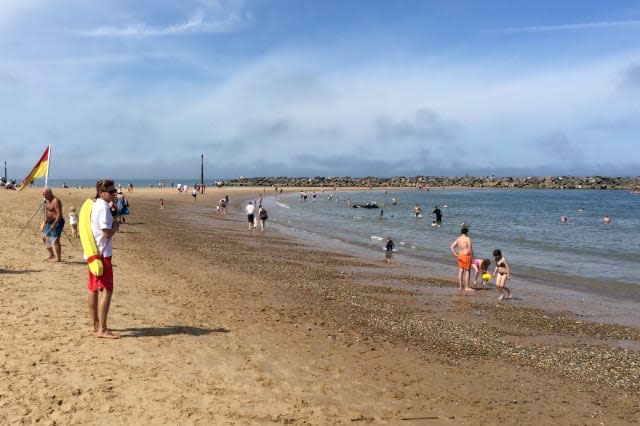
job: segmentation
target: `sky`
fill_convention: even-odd
[[[487,0],[483,1],[377,0],[1,0],[0,5],[0,161],[6,161],[9,176],[18,179],[26,176],[49,143],[52,147],[50,178],[199,178],[202,154],[206,179],[273,176],[457,176],[640,175],[640,2],[632,1]]]

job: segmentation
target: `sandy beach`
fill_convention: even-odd
[[[0,261],[0,424],[191,424],[195,425],[324,424],[515,424],[622,425],[640,422],[640,325],[595,322],[571,312],[571,306],[555,305],[547,311],[539,303],[498,303],[487,297],[471,298],[458,294],[454,281],[418,276],[396,264],[313,248],[269,229],[264,233],[248,231],[242,207],[259,189],[215,188],[195,200],[189,195],[179,196],[175,190],[140,189],[128,194],[132,212],[114,240],[115,289],[109,320],[110,327],[122,337],[117,340],[98,339],[88,330],[86,267],[79,240],[72,240],[68,224],[63,239],[63,263],[44,262],[47,253],[38,235],[40,190],[34,188],[20,192],[0,190],[0,228],[3,249]],[[90,189],[53,189],[64,205],[64,215],[94,193]],[[228,216],[216,215],[214,203],[226,193],[232,198]]]

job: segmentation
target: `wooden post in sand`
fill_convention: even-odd
[[[205,155],[201,154],[201,173],[200,190],[201,194],[204,194],[204,179],[203,164],[203,160],[204,156]]]

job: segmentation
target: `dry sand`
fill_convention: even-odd
[[[550,424],[603,425],[637,424],[640,414],[640,328],[587,322],[568,313],[551,313],[521,304],[476,303],[475,299],[457,295],[455,283],[413,276],[396,265],[311,248],[268,229],[264,234],[248,232],[241,198],[255,196],[256,190],[212,190],[197,199],[168,190],[147,189],[128,194],[132,213],[114,241],[115,288],[109,326],[122,336],[119,340],[97,339],[88,329],[86,271],[79,240],[72,241],[68,224],[63,239],[63,263],[43,262],[46,252],[38,236],[36,214],[41,198],[38,188],[20,192],[0,190],[0,229],[2,245],[0,269],[0,424],[236,424]],[[93,193],[89,190],[53,189],[63,202],[65,215]],[[215,215],[215,201],[228,191],[232,201],[229,216]],[[158,208],[162,196],[166,209]]]

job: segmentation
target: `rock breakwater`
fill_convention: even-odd
[[[640,187],[640,177],[572,176],[524,177],[497,177],[453,176],[448,177],[436,176],[418,176],[408,177],[404,176],[388,177],[291,177],[282,176],[278,177],[257,177],[225,180],[223,185],[232,186],[293,187],[370,187],[374,188],[387,187],[397,188],[402,187],[435,188],[448,187],[487,188],[558,189],[599,189],[628,190]]]

